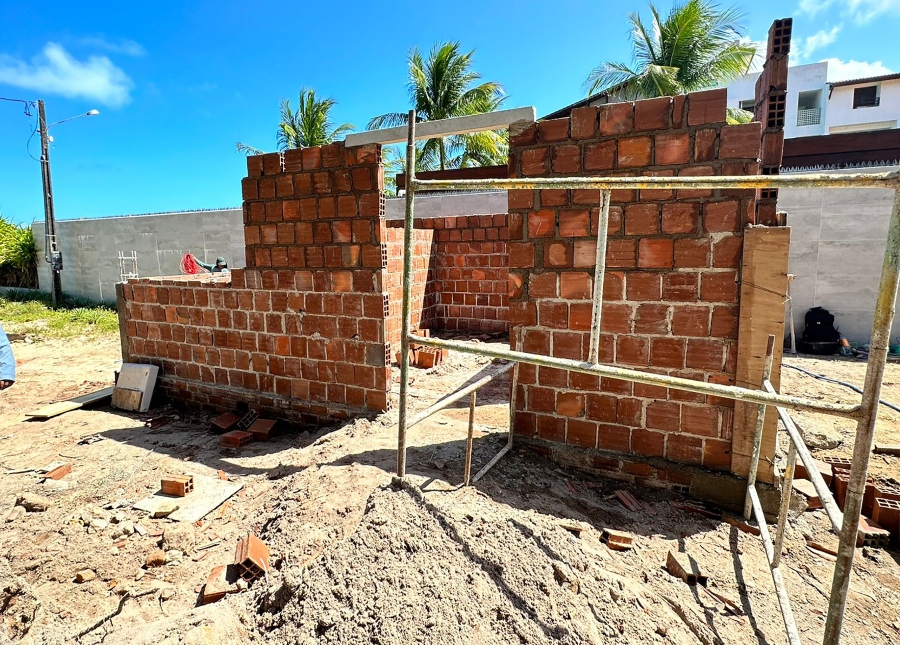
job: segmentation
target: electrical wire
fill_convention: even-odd
[[[26,117],[32,117],[32,108],[36,108],[37,104],[35,101],[11,98],[4,97],[0,97],[0,100],[11,102],[15,102],[24,104],[24,113]],[[32,159],[40,163],[40,160],[32,154],[30,147],[31,142],[34,136],[38,132],[39,126],[37,118],[35,120],[35,124],[26,142],[26,151]]]
[[[821,374],[816,374],[798,366],[782,362],[782,366],[790,368],[817,379],[832,383],[846,387],[860,394],[863,394],[863,390],[856,386],[849,383],[831,378]],[[894,404],[879,398],[879,403],[895,411],[900,412],[900,407]]]

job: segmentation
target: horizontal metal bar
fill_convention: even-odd
[[[862,188],[900,188],[900,170],[880,173],[829,174],[825,173],[786,175],[722,176],[640,177],[569,177],[493,179],[425,180],[417,179],[407,184],[414,190],[440,190],[444,191],[490,189],[677,189],[740,189],[810,187],[837,188],[845,187]]]
[[[782,574],[778,565],[773,564],[775,551],[755,486],[749,489],[754,513],[760,531],[760,535],[768,562],[786,630],[789,645],[800,645],[801,642]]]
[[[491,370],[481,378],[465,387],[458,390],[440,399],[430,406],[413,417],[407,424],[407,430],[441,410],[462,399],[489,383],[497,377],[505,373],[513,367],[516,363],[511,362],[509,363],[492,366]],[[411,341],[414,337],[410,336]]]
[[[859,406],[827,403],[797,397],[734,386],[729,386],[605,365],[515,351],[465,342],[422,337],[410,334],[410,341],[428,346],[459,351],[466,353],[583,373],[694,392],[756,404],[779,405],[792,409],[804,410],[851,418],[855,418],[859,412]]]
[[[799,431],[786,409],[776,405],[777,412],[807,472],[807,476],[812,483],[831,522],[835,533],[840,534],[843,521],[843,515],[836,503],[832,493],[819,472],[814,460]],[[775,392],[776,390],[769,380],[763,380],[763,387],[768,392]]]
[[[484,131],[505,129],[512,123],[519,121],[535,122],[537,110],[533,107],[521,107],[473,115],[430,121],[423,121],[416,124],[415,139],[418,140]],[[408,125],[394,127],[349,134],[345,137],[345,146],[357,146],[375,143],[388,144],[406,142],[408,137]]]

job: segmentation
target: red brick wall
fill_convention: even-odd
[[[437,297],[432,266],[434,250],[433,245],[434,230],[414,227],[413,282],[412,286],[411,319],[412,328],[430,328],[434,325]],[[388,270],[385,277],[385,288],[389,296],[389,315],[386,322],[388,340],[391,344],[391,359],[395,360],[400,347],[402,319],[402,296],[403,246],[404,230],[402,221],[392,220],[387,222]]]
[[[738,309],[738,270],[741,260],[743,227],[754,220],[755,196],[752,190],[616,190],[612,192],[602,324],[601,362],[730,385],[735,376]],[[759,174],[760,124],[725,126],[725,90],[717,90],[684,96],[574,109],[570,118],[544,121],[510,132],[510,172],[515,177],[586,175],[623,176],[686,176]],[[595,451],[601,461],[613,453],[637,455],[725,470],[730,468],[733,403],[690,393],[524,365],[520,368],[515,427],[517,435]],[[509,192],[509,314],[513,346],[520,327],[525,351],[579,360],[587,359],[599,199],[599,190],[518,191]]]
[[[162,390],[176,399],[217,408],[231,407],[239,400],[288,418],[314,422],[387,409],[391,382],[385,322],[389,302],[384,287],[387,256],[380,146],[347,148],[340,144],[248,157],[248,177],[242,181],[248,269],[232,271],[231,280],[212,284],[207,280],[144,279],[127,284],[123,293],[129,359],[161,365]]]

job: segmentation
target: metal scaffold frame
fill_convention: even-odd
[[[823,645],[838,645],[847,599],[880,395],[900,277],[900,171],[868,174],[803,174],[799,175],[644,177],[584,177],[509,179],[422,180],[415,177],[416,112],[409,111],[407,142],[402,314],[397,476],[405,477],[407,428],[467,395],[471,396],[465,482],[469,483],[475,391],[513,366],[511,411],[514,415],[519,363],[523,363],[706,394],[759,405],[744,514],[757,520],[790,644],[799,645],[799,636],[779,565],[796,457],[802,461],[840,539],[825,628]],[[766,364],[760,390],[708,383],[598,363],[610,191],[614,189],[720,189],[795,188],[799,187],[852,188],[889,188],[895,192],[873,324],[868,363],[860,404],[827,403],[779,393],[769,381],[775,337],[769,338]],[[419,190],[467,191],[476,189],[600,189],[602,195],[592,301],[593,308],[589,361],[578,361],[457,341],[421,337],[411,333],[412,250],[415,194]],[[508,361],[469,386],[449,395],[416,416],[408,419],[409,359],[410,343],[452,350]],[[856,440],[843,514],[814,464],[812,457],[789,414],[788,409],[818,412],[857,420]],[[765,409],[774,406],[787,432],[790,441],[775,542],[771,539],[755,484],[759,461]],[[507,445],[474,477],[476,481],[512,447],[513,427],[510,423]]]

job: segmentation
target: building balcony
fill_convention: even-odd
[[[799,109],[797,115],[797,126],[819,125],[821,122],[821,108],[811,108],[809,109]]]

